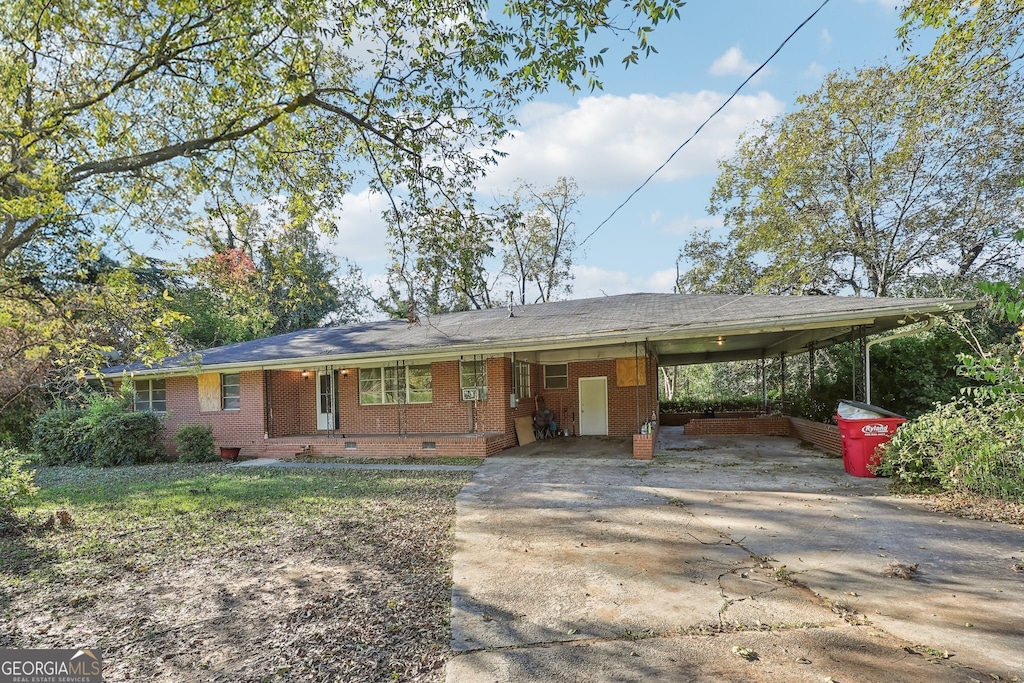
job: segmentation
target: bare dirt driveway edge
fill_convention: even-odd
[[[1011,568],[1024,549],[1024,534],[1019,527],[951,518],[886,494],[885,482],[847,477],[839,462],[787,439],[683,438],[670,432],[662,440],[663,452],[651,465],[616,456],[538,457],[504,456],[487,460],[458,496],[453,578],[452,655],[447,668],[448,681],[602,680],[607,681],[930,681],[1013,680],[1024,668],[1020,645],[1024,636],[1024,576]],[[912,580],[885,577],[882,572],[893,561],[920,565]]]

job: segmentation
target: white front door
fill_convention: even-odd
[[[335,412],[336,412],[335,399],[334,376],[333,371],[320,371],[317,375],[317,430],[334,430],[336,426]]]
[[[607,377],[592,377],[590,378],[579,378],[580,436],[595,435],[608,435],[608,427]]]

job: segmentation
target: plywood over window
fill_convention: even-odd
[[[203,373],[198,376],[198,391],[200,412],[215,412],[221,410],[221,380],[220,373]]]
[[[637,358],[620,358],[616,359],[616,382],[619,387],[646,386],[646,367],[645,358]]]

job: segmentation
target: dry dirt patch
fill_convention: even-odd
[[[103,647],[106,662],[105,680],[225,681],[304,680],[441,680],[448,650],[454,498],[470,472],[427,472],[228,470],[218,466],[160,466],[100,471],[56,468],[39,472],[43,493],[38,511],[22,511],[42,521],[57,508],[70,512],[73,528],[40,529],[0,539],[0,647]]]

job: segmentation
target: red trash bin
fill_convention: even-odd
[[[860,402],[845,401],[841,402],[877,413],[881,417],[863,418],[845,418],[837,414],[836,418],[841,438],[844,468],[847,473],[859,477],[875,477],[871,469],[877,465],[880,459],[876,449],[890,439],[900,425],[906,422],[906,418],[886,410]]]

